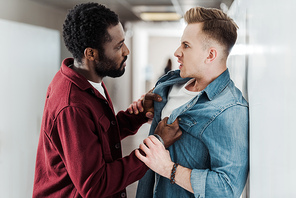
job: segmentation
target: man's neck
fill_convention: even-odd
[[[73,66],[71,68],[75,71],[83,76],[88,80],[97,83],[101,83],[103,79],[103,78],[97,75],[95,69],[95,67],[85,63],[82,61],[81,63],[74,60]]]
[[[195,78],[195,80],[191,83],[186,86],[186,89],[190,91],[197,92],[199,92],[203,90],[212,82],[226,70],[227,69],[226,67],[220,70],[215,72],[211,72],[210,74],[206,75],[205,75],[201,78]]]
[[[209,85],[210,83],[202,81],[202,80],[195,79],[194,81],[193,81],[185,87],[188,91],[197,92],[199,92],[203,90],[207,87],[208,83]]]

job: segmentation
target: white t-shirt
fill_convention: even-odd
[[[162,119],[166,118],[164,117],[169,117],[173,111],[175,109],[183,105],[189,101],[201,92],[194,92],[190,91],[185,88],[188,84],[192,83],[195,79],[192,79],[187,82],[188,83],[182,84],[177,84],[173,85],[173,86],[169,92],[167,102],[162,111],[161,118]]]
[[[103,97],[105,97],[106,100],[106,96],[104,90],[102,86],[102,83],[96,83],[88,80],[88,81],[94,88],[98,90]]]

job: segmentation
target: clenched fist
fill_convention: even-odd
[[[177,118],[173,123],[168,125],[167,123],[168,117],[165,117],[164,119],[159,122],[154,132],[154,134],[156,134],[160,136],[164,142],[165,149],[166,148],[168,148],[170,146],[181,137],[182,133],[181,129],[179,127],[179,123]]]

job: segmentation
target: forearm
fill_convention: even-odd
[[[126,111],[121,111],[116,115],[119,127],[121,140],[130,135],[134,135],[142,125],[148,121],[148,117],[147,119],[144,113],[140,113],[136,115],[134,114],[130,114],[127,109]]]
[[[175,176],[175,180],[176,184],[177,184],[188,191],[194,194],[193,189],[191,185],[191,179],[190,181],[191,172],[192,170],[190,169],[179,165],[177,168]]]

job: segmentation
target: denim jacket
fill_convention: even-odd
[[[173,111],[168,120],[168,124],[171,124],[175,119],[179,119],[179,125],[183,133],[180,139],[168,148],[172,161],[192,170],[190,179],[194,194],[187,191],[176,184],[171,184],[169,179],[163,177],[156,174],[156,178],[153,171],[149,170],[143,178],[139,181],[137,193],[137,198],[144,198],[148,197],[161,198],[167,198],[171,197],[178,198],[192,197],[201,198],[229,198],[233,197],[238,198],[241,194],[246,182],[249,167],[248,148],[248,104],[234,84],[230,77],[228,69],[217,78],[195,97],[191,100]],[[180,77],[180,70],[170,72],[159,80],[153,92],[158,94],[163,98],[162,102],[155,102],[154,107],[154,117],[149,134],[153,134],[158,123],[161,119],[161,112],[167,101],[167,97],[171,86],[177,83],[184,83],[188,81],[188,77],[184,79]]]

